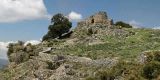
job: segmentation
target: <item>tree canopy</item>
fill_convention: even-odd
[[[55,15],[54,15],[51,20],[51,25],[49,25],[48,30],[49,30],[47,34],[43,37],[43,41],[46,40],[52,39],[59,38],[63,35],[61,34],[68,33],[69,32],[71,27],[72,27],[72,23],[70,22],[68,18],[66,18],[63,14],[59,13]]]

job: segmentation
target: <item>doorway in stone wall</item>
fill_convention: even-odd
[[[92,25],[94,23],[94,19],[92,19],[91,21]]]

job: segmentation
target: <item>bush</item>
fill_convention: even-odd
[[[87,35],[89,35],[89,36],[93,34],[94,33],[91,27],[90,29],[89,27]]]
[[[58,38],[61,38],[62,34],[67,33],[69,32],[71,27],[72,27],[72,23],[69,21],[70,20],[61,14],[59,13],[55,15],[54,15],[51,20],[51,24],[48,29],[49,29],[48,33],[43,37],[43,41],[46,40]]]
[[[155,51],[154,54],[154,59],[155,61],[159,61],[160,63],[160,51]]]
[[[132,28],[132,26],[124,22],[120,21],[119,21],[114,24],[117,26],[119,26],[123,28]]]
[[[157,61],[159,61],[160,63],[160,51],[147,51],[149,52],[145,52],[146,60],[146,62]]]
[[[19,43],[10,43],[8,46],[8,50],[7,54],[8,56],[12,54],[13,53],[15,53],[19,51],[24,49],[24,45],[23,47],[24,43],[25,42],[19,41],[17,42]]]
[[[95,80],[97,79],[90,77],[88,77],[84,80]]]
[[[12,43],[10,43],[8,47],[7,55],[9,55],[7,56],[11,55],[12,52],[13,54],[14,49],[13,48],[14,44]]]
[[[24,43],[25,42],[19,41],[17,42],[19,43],[10,43],[8,47],[8,51],[7,54],[10,62],[15,62],[17,64],[21,63],[28,60],[30,56],[30,54],[28,54],[33,52],[33,47],[31,47],[31,44],[28,44],[25,48]]]
[[[11,62],[15,62],[17,64],[27,61],[29,58],[29,54],[27,53],[21,52],[17,52],[19,53],[12,53],[9,58],[10,63]]]
[[[116,75],[115,71],[111,70],[109,71],[105,71],[99,72],[100,78],[100,80],[114,80],[116,76]]]
[[[157,78],[160,74],[160,63],[155,61],[151,61],[153,62],[148,63],[143,67],[142,76],[148,79],[153,79]]]

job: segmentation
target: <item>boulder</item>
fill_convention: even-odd
[[[76,74],[75,73],[71,68],[71,65],[67,64],[63,64],[65,65],[61,65],[57,70],[56,68],[56,72],[48,79],[51,80],[55,80],[53,79],[58,80],[75,80],[75,79],[72,75]],[[77,80],[77,79],[76,78],[76,80]]]
[[[49,53],[54,49],[51,47],[47,47],[49,48],[43,48],[45,49],[41,52],[44,53]]]
[[[41,70],[37,70],[34,72],[34,76],[39,80],[45,80],[49,78],[47,77],[50,77],[52,75],[54,71],[46,69],[39,69]]]

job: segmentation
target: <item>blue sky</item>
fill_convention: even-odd
[[[39,10],[40,16],[36,16],[38,12],[32,15],[32,12],[33,10],[33,14],[35,9],[29,10],[31,8],[23,9],[25,15],[22,15],[18,14],[17,16],[16,13],[18,12],[7,12],[5,13],[4,13],[6,10],[2,11],[0,11],[0,18],[2,17],[2,20],[0,19],[0,41],[8,41],[25,40],[23,41],[32,40],[37,40],[41,39],[43,35],[47,32],[48,25],[50,24],[50,20],[48,18],[44,18],[43,14],[44,15],[53,15],[57,13],[62,13],[65,15],[67,15],[73,11],[82,15],[83,19],[99,11],[105,11],[107,12],[109,17],[113,19],[115,21],[123,21],[137,25],[141,26],[150,27],[156,27],[160,26],[160,15],[159,17],[160,11],[160,0],[44,0],[44,6],[42,5],[42,8],[44,9],[41,9]],[[14,18],[15,14],[16,16],[17,17],[13,20],[10,20],[9,22],[9,18],[12,17]],[[4,17],[4,15],[1,16],[2,13],[6,14],[7,13],[7,16],[9,15],[9,17],[8,17]],[[35,18],[33,19],[29,19],[28,20],[28,15],[30,18]],[[77,23],[75,22],[77,21],[73,21],[73,24]],[[0,8],[2,4],[3,3],[0,3]],[[14,11],[16,9],[14,9],[10,11]],[[30,1],[35,1],[33,0],[27,0]],[[4,6],[2,7],[8,7],[6,6],[8,5]],[[7,10],[8,11],[9,11],[8,8],[6,8]],[[31,14],[32,16],[29,16],[29,14]],[[43,1],[41,0],[36,0],[39,1]],[[37,9],[39,9],[40,7],[36,8]],[[27,10],[29,11],[31,12],[27,12]],[[16,3],[15,5],[12,6],[16,6]],[[39,5],[38,2],[37,5]],[[37,4],[33,5],[36,6],[36,5]],[[20,18],[19,15],[21,16]],[[26,16],[27,16],[27,17],[23,17]]]

